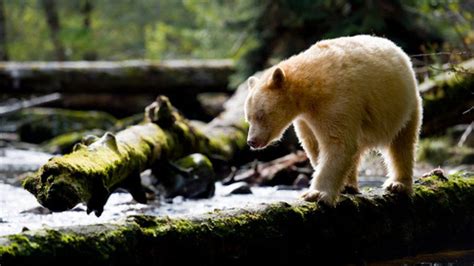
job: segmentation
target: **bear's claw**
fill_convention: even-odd
[[[304,192],[301,196],[302,199],[309,202],[322,202],[326,204],[331,206],[335,206],[336,200],[338,198],[330,195],[326,192],[319,191],[314,189],[309,189],[308,191]]]
[[[408,185],[403,183],[399,181],[391,180],[393,179],[390,179],[386,180],[383,186],[383,188],[387,191],[391,193],[398,194],[410,194],[412,191],[412,186],[408,184]]]

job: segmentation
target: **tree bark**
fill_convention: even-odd
[[[414,193],[412,197],[379,194],[374,192],[353,196],[343,196],[341,201],[333,208],[318,204],[297,202],[260,205],[256,207],[237,210],[220,210],[213,213],[179,219],[174,219],[141,215],[128,217],[125,221],[115,223],[40,230],[0,238],[0,264],[5,265],[55,265],[71,263],[70,258],[79,257],[88,264],[125,265],[129,264],[164,265],[172,264],[217,265],[260,263],[267,265],[297,265],[312,261],[321,264],[365,264],[371,262],[382,264],[385,260],[450,249],[449,250],[474,248],[474,175],[468,176],[452,176],[447,179],[436,176],[420,179],[414,186]]]
[[[62,96],[58,93],[51,93],[53,94],[49,94],[37,97],[32,97],[31,99],[25,100],[19,100],[12,103],[10,103],[4,106],[0,104],[0,116],[3,116],[14,113],[23,109],[30,108],[36,106],[45,104],[60,100]]]
[[[83,29],[85,34],[90,41],[92,41],[92,31],[91,27],[92,21],[92,12],[94,7],[91,1],[92,0],[83,0],[82,3],[80,12],[82,13],[83,17]],[[83,60],[94,61],[98,59],[97,51],[95,51],[93,46],[92,44],[84,54],[83,56]]]
[[[72,153],[59,157],[55,157],[46,164],[36,173],[25,180],[24,187],[36,196],[40,203],[53,211],[62,211],[70,209],[81,202],[86,204],[89,212],[94,211],[97,216],[101,214],[104,206],[110,194],[118,187],[126,188],[138,202],[146,201],[141,187],[139,173],[148,168],[155,167],[155,171],[158,175],[160,170],[156,168],[159,163],[177,159],[193,153],[199,153],[218,160],[230,160],[240,151],[246,148],[246,139],[247,125],[243,118],[243,104],[246,94],[246,89],[244,84],[226,104],[226,110],[220,116],[204,126],[195,126],[187,120],[172,106],[167,98],[163,96],[157,98],[156,102],[147,107],[145,115],[146,122],[129,128],[119,132],[115,135],[108,133],[98,140],[92,143],[79,144]]]
[[[4,1],[0,0],[0,61],[8,61],[9,59],[7,47],[7,43],[6,22],[4,5]]]
[[[151,93],[155,95],[162,94],[178,94],[183,95],[183,90],[187,93],[197,93],[207,91],[227,91],[228,78],[234,71],[234,63],[230,60],[166,60],[164,61],[132,61],[110,62],[102,61],[88,62],[84,61],[72,62],[14,62],[0,63],[0,86],[3,93],[49,93],[53,92],[74,93],[88,93],[95,94],[102,93],[125,94]]]
[[[45,13],[47,23],[50,30],[51,39],[53,44],[56,60],[61,61],[65,61],[67,58],[64,47],[60,38],[60,33],[61,29],[60,22],[56,2],[55,0],[41,0],[42,6]]]

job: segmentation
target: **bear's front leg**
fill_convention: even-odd
[[[331,141],[324,143],[320,143],[321,147],[320,152],[320,160],[313,175],[313,178],[309,190],[302,195],[302,198],[307,201],[321,201],[334,207],[347,175],[354,166],[358,154],[357,147],[354,143],[350,143],[337,141]]]

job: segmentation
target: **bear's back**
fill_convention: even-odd
[[[409,57],[396,45],[388,39],[366,35],[359,35],[351,37],[342,37],[318,42],[305,51],[285,61],[281,64],[297,89],[306,91],[305,95],[313,95],[303,101],[311,103],[319,99],[325,98],[324,102],[318,101],[319,111],[323,110],[334,113],[350,113],[368,117],[374,127],[373,134],[366,134],[369,139],[375,139],[379,140],[384,136],[392,137],[389,133],[394,128],[400,128],[408,119],[411,113],[419,104],[419,98],[416,88],[416,80]]]

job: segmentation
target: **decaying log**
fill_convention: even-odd
[[[61,94],[57,93],[53,93],[49,94],[37,97],[34,97],[28,100],[20,100],[10,104],[4,106],[0,106],[0,116],[7,115],[18,111],[23,109],[32,107],[60,100],[61,98]]]
[[[289,154],[271,161],[260,163],[258,161],[254,161],[239,169],[235,169],[227,178],[223,180],[224,185],[232,183],[245,181],[246,183],[255,184],[266,186],[282,185],[291,186],[300,174],[309,176],[312,174],[313,170],[309,163],[309,161],[304,151],[298,150],[297,152]]]
[[[113,62],[97,61],[89,62],[85,61],[71,62],[0,62],[0,86],[3,93],[49,93],[53,92],[70,93],[112,93],[116,94],[125,93],[151,93],[155,95],[187,91],[190,95],[205,91],[222,91],[227,89],[228,79],[235,69],[232,60],[170,60],[157,62],[153,61],[131,61]]]
[[[54,157],[36,173],[25,179],[24,187],[37,197],[38,201],[44,206],[54,211],[62,211],[70,209],[81,202],[86,204],[89,212],[94,211],[96,215],[100,215],[109,196],[116,188],[121,187],[127,189],[138,202],[145,202],[145,196],[140,183],[139,173],[144,170],[161,164],[160,162],[178,159],[192,153],[200,153],[212,158],[220,160],[231,160],[241,150],[246,148],[246,139],[247,125],[243,119],[243,111],[241,107],[246,95],[246,89],[244,84],[238,90],[231,100],[226,103],[225,110],[221,115],[206,125],[199,126],[191,123],[182,116],[170,103],[165,96],[158,97],[154,103],[147,107],[145,114],[146,122],[128,128],[115,134],[107,133],[99,139],[88,139],[85,144],[78,144],[73,152],[61,157]],[[159,168],[154,171],[159,175]]]
[[[326,264],[364,264],[368,262],[391,259],[448,249],[468,249],[474,247],[474,175],[452,176],[447,179],[433,176],[420,179],[414,186],[414,193],[412,197],[373,193],[343,196],[340,202],[333,208],[313,203],[294,202],[265,205],[248,209],[219,211],[209,214],[179,219],[173,219],[140,215],[128,217],[125,221],[115,223],[40,230],[0,238],[0,264],[5,265],[50,265],[71,264],[70,257],[80,257],[83,264],[112,265],[138,264],[155,265],[182,264],[205,265],[215,264],[221,265],[263,262],[267,265],[280,264],[296,265],[310,261]]]

